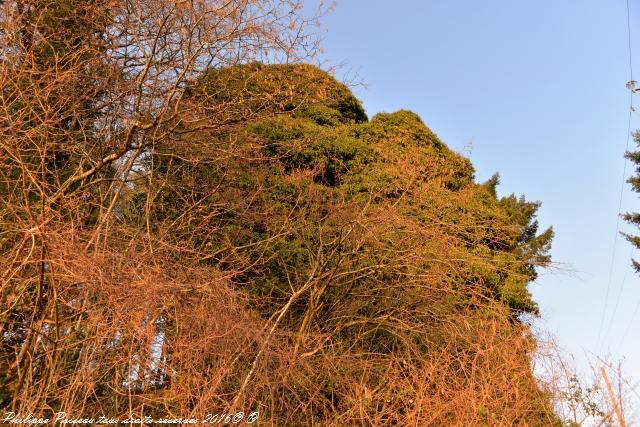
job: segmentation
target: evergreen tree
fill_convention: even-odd
[[[476,182],[470,161],[447,147],[415,113],[403,110],[369,117],[350,89],[319,68],[304,64],[265,65],[255,60],[265,49],[291,57],[292,43],[312,49],[296,17],[300,2],[249,0],[176,2],[172,0],[117,1],[48,0],[7,2],[3,21],[10,37],[3,39],[1,107],[10,114],[0,117],[0,234],[2,283],[0,313],[0,408],[49,417],[60,410],[78,416],[189,416],[202,419],[214,408],[259,409],[272,425],[351,425],[355,420],[368,425],[553,425],[557,420],[530,367],[535,344],[525,318],[538,312],[527,286],[548,263],[553,230],[540,231],[535,217],[539,204],[516,196],[498,197],[498,175],[484,183]]]
[[[630,151],[625,154],[625,157],[635,165],[635,175],[630,177],[628,180],[632,187],[633,191],[640,193],[640,150],[635,151]],[[633,213],[626,213],[622,216],[626,221],[640,228],[640,213],[631,212]],[[630,243],[636,248],[640,248],[640,236],[624,233],[625,236]],[[636,272],[640,273],[640,263],[632,258],[631,262]],[[640,147],[640,132],[635,132],[633,135],[634,142]]]

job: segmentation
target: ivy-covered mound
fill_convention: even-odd
[[[200,107],[185,110],[171,130],[174,139],[156,148],[145,160],[151,179],[133,192],[125,216],[134,226],[171,236],[176,246],[201,254],[198,263],[224,273],[232,288],[248,299],[245,307],[267,322],[260,339],[244,348],[231,376],[215,386],[222,402],[238,395],[244,407],[257,407],[277,425],[352,425],[364,423],[379,425],[548,425],[554,421],[548,397],[533,377],[530,365],[535,344],[524,319],[538,310],[526,286],[536,278],[536,267],[547,266],[552,230],[539,233],[535,215],[539,204],[517,196],[496,197],[497,176],[482,184],[474,181],[474,169],[467,159],[449,149],[412,111],[377,114],[369,120],[360,103],[346,87],[321,70],[308,65],[247,65],[207,72],[186,90],[185,99]],[[170,349],[172,334],[182,334],[167,321],[166,344]],[[199,375],[206,379],[209,365],[204,361]],[[215,114],[224,104],[225,117]],[[174,386],[181,372],[175,372]]]

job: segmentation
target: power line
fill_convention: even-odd
[[[619,307],[623,291],[628,275],[630,269],[631,263],[628,263],[626,268],[624,274],[622,281],[619,287],[617,296],[612,315],[605,333],[604,337],[608,337],[610,335],[614,322],[615,316]],[[634,251],[633,245],[629,252],[628,259],[631,259]]]
[[[638,300],[638,301],[633,312],[630,320],[627,325],[627,327],[624,333],[621,338],[617,348],[617,351],[621,349],[623,344],[631,330],[633,323],[634,322],[637,315],[640,310],[640,300]]]
[[[618,210],[612,255],[610,265],[604,305],[598,334],[597,343],[599,349],[600,347],[601,339],[608,306],[608,302],[612,281],[617,245],[619,237],[620,220],[624,187],[626,180],[627,159],[625,156],[619,199]],[[631,133],[631,125],[633,109],[633,96],[635,89],[635,83],[633,79],[633,62],[632,49],[629,0],[626,0],[627,25],[628,43],[629,71],[630,79],[626,86],[630,89],[630,95],[628,119],[627,134],[625,152],[629,150],[629,144]],[[614,309],[612,316],[612,321],[616,314]],[[603,340],[604,344],[606,334]]]
[[[630,15],[630,11],[629,0],[626,0],[627,23],[628,43],[628,52],[629,62],[630,76],[630,80],[633,81],[633,70],[632,51],[631,34]]]

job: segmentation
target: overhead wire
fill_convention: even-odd
[[[626,339],[630,332],[634,322],[640,310],[640,299],[639,299],[635,307],[629,322],[628,321],[627,326],[618,344],[617,350],[619,351],[622,347]]]
[[[601,337],[603,338],[602,345],[606,339],[606,335],[602,337],[603,330],[607,312],[610,292],[613,278],[613,273],[615,265],[616,252],[620,231],[620,222],[624,189],[626,180],[627,158],[625,157],[621,182],[615,233],[612,253],[609,271],[604,303],[598,335],[596,343],[599,349],[601,346]],[[633,77],[633,61],[630,16],[630,9],[629,0],[626,0],[627,27],[628,43],[629,73],[630,78],[627,86],[630,90],[630,95],[625,152],[628,152],[631,133],[631,127],[633,110],[633,96],[635,87]],[[612,322],[616,314],[614,309],[612,316]]]
[[[610,319],[609,323],[604,336],[605,338],[610,336],[613,326],[616,314],[620,305],[621,299],[625,285],[627,280],[628,274],[631,268],[631,263],[627,263],[627,266],[624,273],[621,283],[619,287],[617,296],[612,315]],[[634,252],[634,247],[632,246],[629,252],[628,259],[631,259]]]

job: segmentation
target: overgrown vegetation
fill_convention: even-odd
[[[283,339],[299,365],[267,409],[289,407],[288,402],[313,402],[286,423],[309,421],[344,423],[353,416],[375,424],[404,423],[412,417],[433,416],[433,422],[514,422],[548,424],[552,419],[548,398],[536,385],[529,366],[534,344],[520,316],[538,311],[526,287],[536,276],[535,267],[547,265],[551,230],[538,234],[534,215],[538,205],[516,197],[496,197],[497,176],[482,184],[475,184],[470,162],[447,148],[414,113],[406,111],[378,115],[368,122],[361,106],[344,86],[311,65],[251,65],[209,72],[188,91],[191,103],[231,101],[245,119],[231,130],[208,129],[208,117],[185,126],[180,140],[156,147],[142,169],[155,171],[147,189],[140,189],[129,221],[141,227],[148,193],[158,194],[149,213],[154,234],[168,229],[183,246],[202,254],[203,262],[220,271],[229,271],[232,287],[247,296],[261,316],[277,326],[269,340]],[[221,72],[223,82],[247,80],[246,90],[217,84]],[[274,93],[283,95],[271,103],[259,102]],[[511,380],[490,384],[501,373]],[[274,357],[263,355],[263,364],[274,363]],[[191,206],[188,223],[184,216],[184,206]],[[250,395],[262,402],[252,383]],[[307,385],[300,391],[301,371]],[[184,147],[189,147],[191,158],[184,157]],[[309,388],[312,383],[329,387]]]
[[[172,1],[109,1],[96,6],[70,0],[62,2],[3,2],[0,188],[0,236],[2,277],[0,375],[0,405],[3,409],[46,416],[61,411],[76,415],[199,417],[230,410],[260,410],[262,424],[278,425],[559,425],[552,408],[552,390],[535,379],[530,365],[537,345],[526,320],[538,310],[527,288],[539,268],[548,266],[552,229],[540,232],[535,217],[538,204],[517,196],[497,197],[498,176],[477,184],[471,162],[448,148],[413,112],[380,113],[370,119],[348,88],[315,66],[300,64],[262,65],[268,59],[305,57],[316,45],[296,2],[198,1],[179,9]]]

